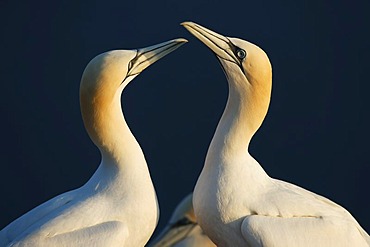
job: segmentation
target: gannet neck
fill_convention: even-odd
[[[81,111],[84,113],[90,111],[91,114],[83,114],[85,126],[91,138],[100,151],[102,156],[102,164],[115,164],[119,166],[131,164],[137,165],[144,162],[145,163],[143,153],[138,143],[129,128],[125,120],[121,107],[121,91],[123,90],[118,90],[111,100],[97,99],[95,98],[93,109],[84,109],[84,104],[82,99],[81,102]]]
[[[217,127],[217,128],[209,149],[217,149],[213,151],[222,155],[227,154],[233,156],[247,152],[250,141],[255,133],[261,125],[267,113],[271,94],[272,76],[271,69],[264,72],[264,76],[258,77],[245,76],[237,65],[233,63],[220,59],[221,64],[224,69],[228,82],[228,86],[229,90],[227,103],[225,109]]]
[[[103,76],[99,79],[100,83],[95,83],[91,87],[90,76],[91,72],[84,74],[81,82],[80,97],[80,102],[82,115],[86,130],[94,143],[100,150],[102,157],[102,164],[113,164],[119,166],[132,164],[136,166],[141,163],[145,163],[145,161],[141,148],[130,130],[125,120],[121,106],[121,94],[128,81],[120,84],[123,80],[121,72],[116,76],[111,68],[109,77]],[[107,81],[115,80],[115,84]],[[133,80],[133,77],[128,79]]]

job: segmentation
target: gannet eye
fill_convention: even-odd
[[[246,56],[246,51],[242,49],[238,49],[236,53],[236,55],[239,57],[237,58],[244,59]]]

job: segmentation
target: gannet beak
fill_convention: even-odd
[[[146,68],[161,58],[175,50],[188,41],[182,38],[175,39],[165,42],[159,44],[144,48],[138,49],[136,57],[130,61],[127,76],[125,77],[136,75],[142,72]]]
[[[239,59],[235,56],[235,52],[236,48],[230,40],[226,37],[208,29],[197,24],[192,22],[184,22],[180,24],[185,27],[187,30],[201,41],[207,46],[220,58],[240,65]]]
[[[193,230],[196,225],[195,223],[190,223],[189,221],[189,224],[179,225],[174,225],[166,227],[156,239],[152,242],[156,243],[148,246],[155,247],[168,247],[172,246],[176,243],[187,237],[188,234]]]

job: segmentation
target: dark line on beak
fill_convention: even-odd
[[[164,47],[170,44],[165,44],[163,45],[152,49],[144,52],[145,53],[140,53],[139,50],[136,50],[137,52],[136,56],[130,61],[128,65],[128,69],[127,73],[125,77],[121,83],[121,84],[126,80],[127,76],[130,72],[131,69],[132,71],[133,66],[137,67],[138,66],[146,61],[150,60],[151,59],[157,55],[162,53],[172,48],[178,44],[179,43],[173,43],[165,49],[163,50],[159,53],[155,54],[152,56],[143,61],[139,62],[141,63],[135,64],[135,63],[138,59],[141,56],[147,53],[161,48]],[[136,75],[140,73],[139,71],[138,73],[132,74],[129,75],[131,76]]]
[[[211,33],[207,30],[204,30],[200,28],[197,24],[194,25],[196,25],[203,31],[216,38],[226,43],[231,49],[234,52],[236,49],[232,42],[226,37],[224,38],[226,38],[228,42],[227,42]],[[226,53],[228,52],[223,48],[221,47],[210,39],[204,35],[202,34],[197,30],[190,26],[188,26],[198,33],[208,40],[217,47],[221,50],[222,50]],[[234,63],[239,66],[241,65],[237,63],[238,62],[229,59],[223,58],[219,56],[214,52],[212,51],[218,58]],[[222,65],[221,67],[223,67]]]
[[[172,48],[178,44],[177,43],[170,45],[170,46],[163,50],[159,53],[155,54],[152,56],[143,61],[142,61],[135,66],[138,66],[146,61],[150,60],[151,59],[157,55],[158,55]],[[135,58],[136,60],[141,56],[147,53],[161,48],[165,46],[166,45],[159,47],[158,47],[155,49],[147,51],[141,54],[138,54],[140,55],[136,58]],[[132,64],[135,65],[135,64],[136,63]]]
[[[166,44],[164,44],[161,46],[156,47],[150,50],[146,51],[143,53],[141,54],[144,54],[148,52],[150,52],[154,50],[159,49],[166,46],[166,45],[170,45],[168,43]],[[146,48],[141,48],[144,49]],[[138,51],[140,50],[139,48]]]
[[[222,39],[211,33],[207,30],[204,30],[201,28],[196,24],[198,28],[199,28],[215,38],[219,39],[227,44],[235,55],[236,50],[237,50],[235,45],[232,43],[228,37],[224,36],[227,41],[227,42]],[[221,57],[216,54],[216,56],[220,59],[221,59],[234,63],[239,66],[239,67],[245,76],[245,72],[244,69],[240,60],[236,61],[224,58]],[[227,51],[218,45],[210,39],[207,37],[203,35],[198,31],[196,29],[192,28],[194,30],[210,41],[212,43],[220,49],[226,52],[227,54]],[[227,78],[228,77],[226,72],[224,68],[220,62],[220,64]]]

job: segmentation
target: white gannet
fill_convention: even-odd
[[[268,58],[264,51],[255,45],[241,39],[225,37],[192,22],[184,22],[184,27],[213,51],[220,62],[228,81],[229,89],[228,101],[208,150],[204,166],[196,184],[193,197],[193,205],[198,223],[217,246],[222,247],[253,246],[251,247],[270,246],[278,247],[329,246],[354,246],[358,247],[369,246],[370,242],[369,236],[345,209],[333,202],[321,196],[289,183],[269,177],[260,165],[248,152],[249,142],[262,123],[268,109],[270,98],[272,82],[272,69]]]
[[[42,204],[11,223],[0,232],[0,246],[25,247],[46,247],[54,246],[58,247],[105,246],[144,246],[149,239],[155,228],[158,221],[159,211],[156,195],[144,155],[140,147],[125,121],[121,107],[121,94],[126,85],[148,66],[185,43],[186,39],[177,39],[138,50],[116,50],[103,53],[92,59],[86,67],[82,76],[80,87],[80,104],[85,127],[91,139],[101,152],[102,160],[97,170],[87,183],[79,188],[60,195]]]
[[[178,205],[172,215],[167,225],[160,234],[149,246],[154,247],[216,247],[216,245],[208,238],[200,227],[197,223],[194,213],[192,202],[192,192],[182,200]]]

